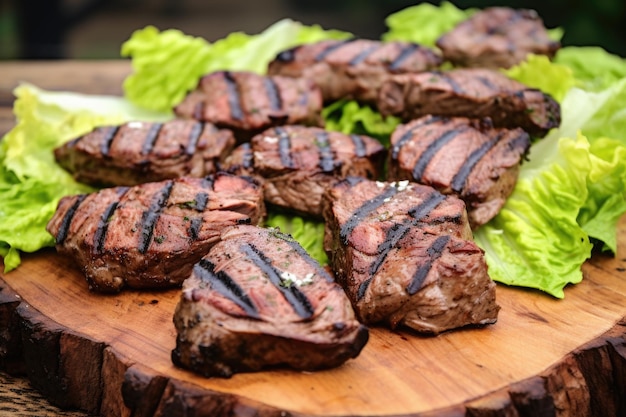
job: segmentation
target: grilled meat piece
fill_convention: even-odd
[[[226,161],[224,166],[227,171],[231,169],[240,174],[252,174],[259,177],[263,184],[266,203],[301,213],[322,217],[321,200],[324,190],[339,180],[348,176],[361,176],[372,179],[377,179],[382,175],[386,152],[379,141],[367,136],[328,131],[321,128],[294,125],[271,128],[253,138],[250,143],[240,145]]]
[[[310,371],[337,366],[358,355],[368,339],[368,330],[355,319],[354,312],[343,290],[323,268],[291,237],[276,230],[252,226],[233,226],[222,233],[221,240],[193,268],[193,273],[183,284],[183,291],[175,312],[174,321],[177,332],[176,346],[172,353],[172,361],[178,366],[186,368],[205,376],[230,377],[233,373],[258,371],[265,368],[285,367]]]
[[[160,123],[134,121],[117,126],[102,126],[55,149],[54,153],[57,161],[62,167],[71,173],[77,181],[97,186],[130,186],[148,182],[153,182],[185,176],[202,177],[216,172],[222,159],[231,152],[235,145],[235,139],[232,131],[216,128],[213,124],[179,119]]]
[[[321,88],[324,101],[329,102],[344,98],[353,99],[371,104],[375,103],[381,83],[393,74],[414,73],[437,68],[443,61],[440,55],[432,49],[417,44],[396,41],[388,42],[353,38],[345,40],[325,40],[310,44],[301,45],[280,53],[268,66],[268,74],[295,77],[301,77],[312,80]]]
[[[358,178],[349,178],[337,184],[324,195],[324,217],[326,221],[324,247],[337,280],[344,288],[353,305],[358,318],[365,324],[385,323],[392,327],[405,326],[420,332],[434,334],[469,325],[482,325],[496,322],[499,309],[495,299],[495,283],[490,279],[482,250],[473,242],[464,203],[455,196],[445,196],[431,187],[407,181],[391,183],[376,182]]]
[[[506,7],[490,7],[477,12],[438,39],[436,44],[442,51],[444,58],[458,66],[496,68],[509,68],[525,60],[528,54],[536,54],[545,55],[552,58],[560,48],[560,43],[550,38],[542,20],[534,10],[520,9],[518,10]]]
[[[493,122],[494,126],[512,128],[520,127],[533,136],[542,137],[552,128],[559,126],[561,117],[559,104],[549,95],[511,79],[495,70],[473,68],[471,69],[458,69],[442,72],[426,72],[418,74],[399,75],[387,81],[381,88],[378,105],[380,112],[384,115],[395,115],[407,121],[429,114],[441,116],[455,116],[475,118],[490,118]]]
[[[320,114],[323,104],[320,90],[311,80],[277,76],[264,76],[252,72],[238,71],[217,71],[201,78],[196,89],[188,94],[184,100],[175,107],[174,111],[178,116],[213,123],[217,126],[232,129],[240,143],[249,140],[253,135],[273,126],[289,124],[299,124],[321,126],[323,122]]]
[[[238,177],[228,174],[219,173],[205,178],[182,177],[178,179],[147,183],[131,187],[117,187],[104,189],[94,193],[65,197],[59,201],[57,210],[46,227],[55,238],[58,253],[72,258],[84,273],[91,290],[103,292],[118,292],[125,287],[141,289],[155,289],[177,286],[190,275],[192,266],[218,241],[221,230],[228,226],[244,223],[258,224],[265,214],[261,188],[251,179]]]
[[[426,116],[403,125],[398,126],[391,136],[391,148],[388,167],[388,180],[409,180],[432,186],[444,194],[456,194],[466,203],[470,223],[473,229],[486,223],[500,211],[517,182],[519,167],[530,146],[530,136],[520,128],[513,129],[493,128],[489,123],[463,118],[443,118],[435,116]]]

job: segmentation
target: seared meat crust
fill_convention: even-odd
[[[224,168],[240,174],[255,175],[263,184],[266,203],[300,213],[322,217],[321,201],[323,192],[335,182],[348,176],[361,176],[371,179],[378,179],[382,175],[386,154],[384,147],[375,139],[362,135],[350,135],[339,132],[327,131],[321,128],[300,126],[283,126],[269,129],[254,137],[251,142],[240,145],[225,162]]]
[[[57,252],[72,259],[83,272],[91,290],[103,292],[117,292],[126,287],[140,289],[154,289],[178,286],[189,276],[192,266],[216,243],[223,228],[242,223],[259,224],[265,213],[261,188],[250,179],[219,173],[206,178],[183,177],[178,179],[143,184],[132,187],[117,187],[104,189],[94,193],[65,197],[59,203],[57,210],[46,227],[55,238]]]
[[[444,194],[455,194],[466,203],[470,223],[473,229],[486,223],[498,213],[513,190],[517,181],[519,167],[530,146],[530,136],[520,128],[515,129],[493,128],[489,123],[465,118],[443,118],[432,116],[426,116],[398,127],[391,136],[391,149],[388,167],[388,179],[392,181],[409,180],[432,186]]]
[[[312,80],[320,87],[325,102],[330,102],[345,98],[373,104],[377,100],[378,90],[384,81],[393,74],[414,73],[437,68],[443,61],[440,55],[432,49],[413,43],[395,41],[391,42],[352,38],[344,40],[325,40],[310,44],[301,45],[280,53],[268,66],[268,74],[304,78]]]
[[[311,80],[279,76],[265,76],[250,72],[240,71],[218,71],[200,78],[197,88],[189,93],[183,101],[173,109],[179,117],[190,118],[212,123],[219,127],[232,129],[239,142],[245,142],[254,135],[270,127],[291,124],[321,126],[323,122],[320,114],[323,104],[320,90]]]
[[[237,372],[250,372],[268,368],[283,367],[309,371],[335,367],[358,355],[368,339],[368,330],[356,320],[350,303],[342,289],[333,279],[295,240],[277,230],[251,226],[234,226],[224,230],[220,241],[194,266],[192,274],[183,284],[183,291],[175,312],[174,321],[177,332],[176,348],[172,351],[172,359],[175,364],[206,376],[228,377]]]
[[[440,72],[426,72],[418,74],[399,75],[387,81],[381,88],[378,104],[378,108],[383,115],[393,115],[408,121],[427,115],[445,116],[449,117],[490,118],[496,127],[516,128],[520,127],[533,136],[544,137],[550,129],[559,126],[561,117],[559,104],[551,96],[536,89],[532,89],[494,70],[474,68],[470,69],[458,69]]]
[[[54,153],[58,164],[71,173],[77,181],[96,186],[130,186],[148,182],[153,182],[185,176],[200,177],[215,173],[219,168],[219,163],[234,149],[235,141],[233,133],[225,129],[217,129],[214,125],[190,120],[172,120],[162,123],[134,121],[117,126],[102,126],[55,149]]]
[[[324,217],[326,221],[324,247],[337,280],[345,289],[359,319],[365,324],[383,323],[392,327],[405,326],[424,333],[438,333],[463,326],[495,323],[499,309],[495,299],[495,283],[489,278],[483,252],[473,241],[463,201],[453,196],[445,196],[431,187],[409,182],[386,183],[351,178],[337,184],[325,194]]]
[[[546,55],[551,59],[560,48],[560,43],[550,38],[542,20],[534,10],[520,9],[518,10],[506,7],[490,7],[477,12],[437,40],[436,44],[442,51],[444,58],[457,66],[494,68],[508,68],[518,64],[525,60],[528,54]]]

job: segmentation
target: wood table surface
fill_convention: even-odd
[[[496,325],[445,333],[436,337],[422,337],[408,332],[371,328],[370,340],[360,356],[338,369],[316,373],[276,371],[234,376],[230,380],[203,378],[175,368],[168,359],[174,336],[170,315],[178,296],[175,290],[155,294],[132,292],[104,298],[89,292],[79,272],[72,269],[51,248],[25,257],[22,265],[14,271],[0,275],[0,366],[12,363],[1,355],[25,356],[27,375],[50,401],[64,407],[77,407],[91,413],[115,416],[207,415],[310,416],[346,415],[361,416],[555,416],[626,415],[626,283],[626,215],[618,225],[618,254],[614,257],[597,254],[583,266],[583,283],[567,288],[565,300],[556,300],[542,293],[498,284],[497,297],[502,309]],[[122,81],[130,71],[129,61],[86,62],[62,61],[54,62],[0,62],[1,132],[7,132],[14,122],[11,115],[12,89],[22,80],[46,89],[102,94],[122,94]],[[3,346],[3,333],[19,332],[19,353]],[[76,365],[91,359],[97,363],[87,366],[95,375]],[[32,401],[41,403],[41,395]]]

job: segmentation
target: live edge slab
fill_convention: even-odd
[[[0,369],[12,374],[25,376],[51,402],[63,408],[78,408],[90,414],[108,416],[514,416],[626,416],[626,215],[618,225],[618,251],[615,257],[596,254],[583,266],[583,282],[566,288],[564,300],[555,299],[542,293],[498,284],[497,299],[502,308],[496,325],[459,330],[432,337],[371,327],[369,342],[358,357],[333,370],[309,373],[280,370],[236,375],[229,379],[201,377],[173,366],[170,357],[176,338],[172,317],[181,290],[157,292],[130,291],[108,296],[89,292],[83,276],[51,248],[23,255],[23,262],[16,270],[0,274]],[[42,87],[85,92],[116,93],[129,69],[126,61],[93,64],[73,61],[58,63],[57,70],[78,74],[87,65],[90,77],[101,82],[95,87],[76,76],[73,80],[55,77],[54,67],[39,62],[41,72],[18,63],[0,64],[4,79],[0,93],[7,91],[7,84],[30,74],[29,82]]]

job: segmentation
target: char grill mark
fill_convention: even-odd
[[[193,155],[197,148],[198,141],[206,125],[202,122],[196,122],[192,128],[189,134],[189,140],[185,152],[189,155]]]
[[[378,271],[389,253],[417,222],[416,220],[404,220],[406,221],[396,223],[386,232],[384,241],[378,245],[376,258],[370,267],[369,277],[362,282],[359,286],[357,294],[357,300],[362,299],[366,292],[370,284],[373,277]]]
[[[259,319],[259,314],[257,308],[251,299],[232,277],[223,271],[215,272],[215,265],[207,259],[202,259],[194,266],[193,271],[202,281],[210,284],[211,288],[236,304],[243,309],[246,314],[252,318]]]
[[[354,212],[350,217],[349,220],[342,225],[340,231],[340,237],[342,242],[347,245],[349,236],[357,225],[369,214],[385,203],[386,199],[390,198],[397,193],[397,188],[389,186],[380,194],[359,207]]]
[[[103,213],[98,224],[96,231],[94,234],[94,253],[98,254],[102,253],[110,219],[114,213],[118,206],[118,202],[112,202]]]
[[[438,191],[434,191],[423,201],[418,205],[408,210],[409,215],[415,219],[420,221],[431,213],[446,197]]]
[[[156,123],[152,125],[147,134],[142,147],[141,152],[142,155],[147,155],[153,150],[155,143],[162,128],[164,124],[160,123]]]
[[[459,94],[463,94],[464,90],[462,86],[451,77],[447,74],[442,72],[437,72],[441,79],[447,83],[452,89],[454,93]],[[484,79],[480,81],[484,84]],[[490,88],[494,87],[493,86],[492,84]]]
[[[281,162],[285,167],[290,168],[294,168],[294,166],[291,154],[291,142],[289,134],[281,127],[276,127],[275,131],[279,137],[278,140],[279,153]]]
[[[205,105],[204,101],[199,101],[199,102],[195,104],[194,109],[193,107],[192,117],[197,120],[202,120],[203,118],[204,111]]]
[[[436,153],[448,143],[458,136],[458,135],[467,130],[467,127],[455,129],[447,131],[432,142],[420,156],[413,169],[412,175],[416,181],[420,181],[428,165]]]
[[[173,187],[173,181],[168,181],[165,187],[163,187],[160,193],[154,197],[152,202],[148,210],[143,212],[141,224],[142,224],[141,239],[138,249],[140,253],[144,254],[148,249],[152,241],[155,226],[166,204]]]
[[[391,63],[389,67],[390,70],[397,70],[402,64],[405,61],[416,51],[420,48],[417,44],[408,44],[403,47],[400,51],[398,55]]]
[[[263,81],[265,89],[269,98],[270,108],[275,111],[280,111],[283,106],[282,99],[279,92],[275,82],[272,78],[266,77]]]
[[[372,54],[381,47],[381,45],[377,43],[375,44],[370,46],[365,49],[358,54],[348,62],[348,66],[355,66],[362,63],[366,58]]]
[[[505,133],[500,133],[487,142],[483,143],[480,147],[472,152],[452,179],[451,186],[452,190],[456,193],[460,193],[463,189],[467,179],[476,165],[498,142]]]
[[[418,205],[408,210],[412,218],[395,224],[387,231],[384,241],[380,243],[377,249],[378,256],[371,265],[369,273],[370,277],[361,283],[358,290],[358,300],[363,297],[373,277],[378,271],[380,267],[384,262],[390,252],[406,234],[410,230],[421,222],[423,218],[429,215],[446,197],[437,191],[435,191],[430,194]]]
[[[72,220],[81,204],[87,196],[86,194],[80,194],[76,199],[74,203],[71,207],[65,214],[62,220],[61,225],[55,239],[57,245],[63,244],[67,236],[68,231],[71,224]]]
[[[238,87],[237,82],[229,71],[224,71],[224,78],[227,88],[228,100],[231,116],[234,119],[240,121],[244,119],[244,115],[241,103],[241,98]]]
[[[281,62],[291,62],[295,59],[295,55],[296,51],[300,48],[297,46],[292,48],[285,50],[281,52],[276,56],[276,60],[280,61]]]
[[[241,152],[240,161],[239,165],[246,170],[254,167],[254,153],[250,142],[245,142],[239,146],[237,151]]]
[[[242,252],[267,276],[270,281],[281,293],[285,299],[292,307],[296,313],[303,319],[310,319],[313,315],[314,309],[306,295],[302,292],[294,285],[285,286],[278,270],[272,264],[271,260],[257,248],[253,244],[246,243],[241,246]]]
[[[441,256],[443,251],[450,239],[450,235],[444,235],[438,237],[426,251],[428,258],[424,264],[420,265],[406,289],[410,295],[414,295],[421,287],[431,269],[434,262]]]
[[[329,143],[328,133],[324,131],[316,133],[316,139],[319,150],[320,160],[319,165],[323,172],[332,172],[334,168],[334,160],[332,150]]]
[[[208,204],[209,200],[209,194],[206,192],[199,192],[195,195],[192,208],[199,212],[203,212],[206,208]],[[202,217],[195,217],[191,219],[190,224],[188,231],[189,237],[193,240],[197,240],[202,223]],[[205,184],[207,188],[212,188],[212,182],[205,180]]]
[[[209,196],[208,193],[204,192],[200,192],[196,194],[194,202],[194,208],[199,211],[203,211],[206,207],[209,200]]]
[[[356,40],[356,38],[350,38],[345,40],[330,44],[314,58],[315,62],[319,62],[323,60],[331,53],[337,50],[343,46],[347,44]]]
[[[366,154],[366,147],[361,136],[356,134],[351,134],[350,137],[354,145],[355,149],[355,155],[358,157],[364,157]]]
[[[498,87],[493,84],[489,79],[483,76],[479,76],[475,78],[482,84],[489,89],[493,91],[498,91]],[[518,93],[522,95],[519,97],[523,97],[523,92],[519,91],[521,92]]]
[[[109,128],[108,128],[106,133],[102,139],[101,148],[101,152],[103,156],[108,156],[110,149],[111,146],[119,129],[119,126],[113,126]]]
[[[391,155],[392,159],[396,160],[401,149],[406,143],[412,139],[415,130],[425,125],[437,122],[442,120],[442,118],[437,116],[432,116],[425,120],[424,120],[405,133],[398,141],[397,143],[392,146],[391,151]]]
[[[198,217],[191,219],[190,224],[188,231],[189,235],[192,240],[197,240],[199,235],[199,233],[202,223],[202,218]]]

